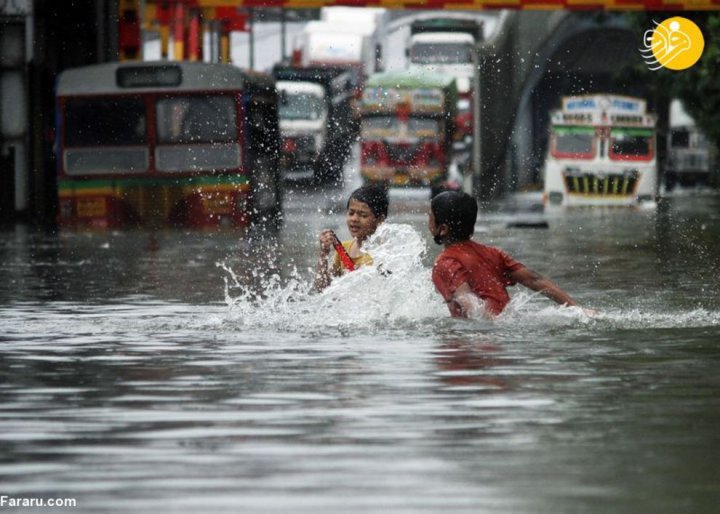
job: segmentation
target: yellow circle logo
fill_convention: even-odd
[[[695,64],[701,56],[704,49],[704,38],[698,26],[692,21],[683,17],[677,16],[665,20],[656,26],[654,30],[646,32],[644,41],[647,51],[645,59],[652,71],[663,67],[673,70],[684,70]]]

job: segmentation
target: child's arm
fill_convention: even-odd
[[[320,235],[320,251],[317,274],[314,284],[316,290],[321,291],[328,287],[332,280],[333,273],[328,264],[328,258],[335,241],[335,235],[333,231],[325,228]]]
[[[330,272],[328,268],[327,258],[321,257],[318,266],[317,275],[314,284],[314,288],[318,291],[322,291],[330,285],[332,278]]]
[[[535,291],[539,292],[561,305],[576,306],[576,302],[564,291],[558,286],[550,280],[529,268],[524,267],[511,273],[510,276],[514,281],[523,285]]]
[[[462,316],[466,318],[491,317],[485,307],[485,303],[475,294],[467,282],[465,282],[457,288],[453,294],[451,301],[458,305],[462,311]]]

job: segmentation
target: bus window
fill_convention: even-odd
[[[236,111],[233,98],[229,96],[185,96],[181,97],[164,98],[158,101],[156,106],[157,118],[157,131],[159,144],[228,142],[237,139]]]
[[[595,157],[595,129],[591,127],[568,127],[556,126],[553,131],[551,151],[553,156],[557,158],[591,159]]]
[[[653,130],[634,128],[612,128],[610,135],[610,140],[609,157],[614,160],[651,160],[653,156],[653,147],[652,142],[653,134]]]
[[[156,156],[156,166],[159,171],[207,171],[225,169],[238,169],[241,165],[240,145],[237,140],[237,118],[234,98],[226,95],[214,96],[177,96],[158,100],[156,106],[157,141]]]
[[[64,129],[63,133],[64,141],[63,161],[66,172],[72,175],[106,173],[145,172],[148,168],[148,153],[145,147],[147,139],[147,126],[144,100],[140,98],[128,97],[102,98],[69,98],[65,103],[63,113]]]
[[[65,105],[65,147],[93,146],[111,146],[144,145],[146,141],[146,128],[145,105],[143,99],[122,97],[123,98],[82,98],[68,99]]]

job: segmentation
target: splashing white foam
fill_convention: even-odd
[[[593,309],[595,313],[589,314],[581,307],[565,307],[553,303],[539,293],[527,291],[519,291],[514,294],[510,303],[499,317],[495,320],[497,324],[511,325],[521,321],[534,327],[587,326],[600,328],[641,329],[720,327],[720,312],[701,308],[676,311],[644,311],[638,308],[629,309],[614,307]]]
[[[299,330],[330,327],[391,325],[396,323],[415,322],[428,318],[447,317],[447,307],[435,291],[430,276],[430,270],[424,267],[422,260],[427,251],[426,243],[420,234],[410,225],[383,223],[362,248],[373,257],[373,264],[335,278],[330,286],[321,292],[314,291],[311,281],[303,280],[297,275],[283,283],[278,274],[268,277],[260,294],[245,287],[229,267],[221,265],[228,274],[226,281],[226,300],[236,320],[247,326],[273,327],[279,330]],[[233,296],[230,289],[240,291]]]

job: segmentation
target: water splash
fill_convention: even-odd
[[[647,329],[686,328],[720,327],[720,312],[700,308],[688,311],[668,312],[645,312],[639,309],[609,309],[600,313],[597,317],[597,321],[614,328]]]
[[[265,327],[296,332],[321,328],[346,328],[361,327],[365,329],[414,324],[423,320],[447,317],[447,307],[435,291],[430,276],[430,270],[423,265],[423,258],[427,252],[427,246],[422,236],[411,225],[383,223],[364,245],[364,250],[373,257],[374,264],[335,278],[330,286],[321,292],[314,291],[311,281],[296,272],[288,279],[284,280],[276,273],[267,277],[259,292],[245,286],[240,278],[226,264],[219,264],[226,272],[225,298],[235,321],[245,326]]]
[[[611,306],[599,306],[597,314],[590,316],[581,308],[558,306],[540,294],[518,287],[511,289],[512,301],[500,316],[492,320],[481,314],[470,320],[450,320],[447,307],[431,281],[431,269],[424,262],[428,246],[422,235],[410,225],[383,223],[362,248],[373,257],[374,264],[335,278],[330,286],[320,293],[314,290],[313,281],[296,270],[283,279],[277,272],[263,272],[260,289],[251,287],[245,278],[237,276],[226,264],[219,264],[225,271],[225,300],[230,309],[230,322],[246,328],[271,329],[282,332],[315,334],[319,331],[329,331],[362,329],[365,333],[375,333],[394,328],[413,331],[437,327],[454,330],[502,331],[513,327],[531,330],[581,326],[590,331],[612,328],[670,328],[720,326],[720,312],[699,308],[691,311],[673,312]]]
[[[515,291],[510,303],[499,317],[495,321],[496,325],[511,326],[520,322],[530,325],[535,328],[548,327],[581,326],[591,329],[651,329],[720,327],[720,312],[703,308],[671,311],[644,310],[640,308],[606,307],[598,307],[590,316],[582,307],[565,307],[553,303],[539,293],[524,291]]]

